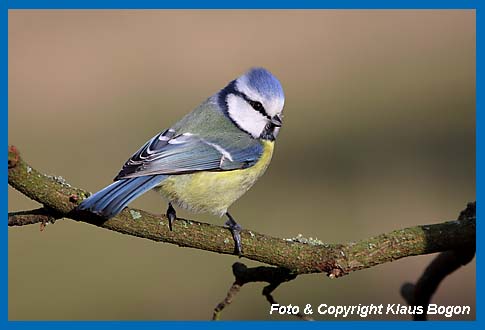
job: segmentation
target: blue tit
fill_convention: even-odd
[[[284,93],[280,83],[268,70],[261,68],[254,68],[232,81],[224,88],[212,96],[170,128],[157,134],[128,159],[112,184],[94,194],[80,204],[78,209],[92,212],[107,219],[117,215],[132,201],[152,188],[168,200],[167,214],[170,230],[177,215],[173,205],[195,212],[208,212],[221,216],[226,215],[228,219],[225,224],[230,230],[235,242],[235,253],[242,255],[240,233],[241,227],[226,210],[249,189],[266,170],[272,157],[275,141],[282,123],[282,112],[284,105]]]

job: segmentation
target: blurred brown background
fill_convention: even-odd
[[[245,228],[279,237],[312,236],[329,243],[356,240],[407,226],[453,219],[475,196],[475,11],[324,11],[176,11],[17,11],[9,11],[9,144],[15,144],[29,163],[43,172],[64,177],[70,183],[94,192],[110,183],[126,159],[149,138],[170,125],[251,66],[265,66],[281,80],[286,94],[285,119],[271,167],[258,184],[232,207],[232,213]],[[117,320],[208,319],[232,282],[231,265],[237,258],[147,241],[68,221],[59,221],[40,234],[38,225],[9,229],[9,319],[14,320],[75,319]],[[276,289],[275,297],[281,304],[368,304],[405,303],[398,293],[402,282],[415,280],[434,256],[420,256],[386,264],[331,281],[322,275],[305,275]],[[432,301],[446,305],[472,305],[472,315],[454,319],[475,319],[475,261],[444,280]],[[269,306],[261,295],[262,283],[246,286],[223,315],[223,319],[287,319],[268,315]],[[165,212],[166,204],[154,193],[148,193],[131,205],[154,212]],[[35,209],[38,205],[9,188],[9,210]],[[180,211],[180,216],[221,224],[222,220],[209,215],[193,215]]]

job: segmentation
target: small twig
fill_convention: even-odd
[[[409,283],[404,283],[401,288],[401,294],[406,301],[411,306],[420,306],[424,309],[422,314],[414,314],[413,319],[416,321],[423,321],[427,320],[427,310],[432,297],[436,291],[439,285],[447,276],[468,263],[474,258],[476,247],[474,243],[469,246],[464,248],[446,251],[439,254],[428,266],[415,284]],[[457,221],[462,221],[476,218],[476,202],[468,204],[466,209],[461,212]]]
[[[230,304],[231,304],[233,299],[238,292],[240,291],[241,285],[240,285],[236,282],[234,282],[231,286],[227,293],[227,294],[223,301],[220,302],[215,308],[213,314],[212,320],[220,320],[222,310]]]
[[[235,262],[232,267],[233,273],[235,277],[235,281],[230,288],[224,300],[219,303],[214,310],[213,316],[213,320],[219,320],[221,315],[222,310],[230,304],[235,296],[240,290],[243,285],[254,282],[266,282],[270,284],[264,287],[262,293],[266,298],[270,305],[276,303],[271,293],[282,283],[290,281],[296,278],[298,274],[292,273],[289,269],[278,267],[268,267],[264,266],[249,268],[241,262]],[[299,313],[295,316],[305,320],[313,320],[305,315]]]
[[[45,228],[45,224],[52,223],[63,217],[60,215],[56,216],[54,211],[43,208],[36,209],[25,211],[13,212],[9,213],[8,218],[8,226],[20,226],[38,223],[41,223],[41,231]]]

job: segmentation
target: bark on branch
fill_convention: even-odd
[[[401,288],[401,294],[408,304],[412,306],[421,306],[423,311],[427,311],[430,302],[439,285],[447,276],[461,267],[469,263],[475,256],[476,246],[470,246],[470,247],[462,249],[444,251],[437,256],[426,268],[416,284],[408,283],[404,283]],[[462,220],[476,217],[476,203],[469,203],[466,209],[460,213],[458,220]],[[412,318],[416,321],[423,321],[427,320],[427,312],[420,314],[415,314]]]
[[[475,216],[458,220],[429,225],[424,225],[397,230],[359,241],[339,244],[327,244],[299,237],[288,239],[277,238],[247,230],[241,233],[244,257],[253,260],[287,269],[291,275],[311,273],[325,273],[332,277],[338,277],[359,270],[405,257],[445,251],[475,248]],[[19,225],[50,221],[63,217],[95,225],[110,230],[155,241],[164,242],[218,253],[233,254],[234,249],[232,236],[227,228],[179,218],[174,224],[174,231],[169,231],[167,218],[163,215],[154,215],[140,210],[128,208],[112,219],[104,221],[89,213],[73,210],[89,194],[84,190],[73,187],[60,177],[45,175],[31,167],[21,158],[17,149],[11,145],[8,154],[8,181],[11,186],[30,198],[42,204],[44,208],[31,211],[9,213],[9,225]]]

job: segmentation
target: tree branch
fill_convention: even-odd
[[[241,234],[244,257],[289,270],[294,275],[310,273],[325,273],[331,277],[338,277],[359,270],[405,257],[466,248],[475,245],[475,217],[459,220],[413,227],[397,230],[360,241],[341,244],[326,244],[299,236],[292,239],[281,239],[245,230]],[[45,175],[32,168],[21,158],[17,149],[11,145],[8,154],[8,181],[11,186],[27,196],[44,205],[43,209],[26,213],[9,213],[9,225],[17,225],[48,221],[62,217],[95,225],[110,230],[155,241],[169,243],[219,253],[234,254],[233,239],[228,229],[222,227],[183,219],[175,221],[173,231],[169,231],[167,218],[163,215],[155,215],[139,210],[127,208],[117,216],[105,221],[90,213],[76,211],[75,207],[89,195],[86,191],[71,186],[61,177]]]
[[[33,210],[13,212],[9,213],[8,222],[8,226],[20,226],[38,223],[44,224],[49,223],[53,223],[59,218],[52,215],[52,211],[50,211],[45,208],[39,208]]]
[[[235,277],[235,281],[231,286],[224,300],[219,303],[214,310],[212,320],[220,320],[222,310],[230,304],[243,285],[254,282],[266,282],[269,284],[264,287],[262,293],[266,298],[270,305],[277,304],[271,293],[281,284],[295,279],[298,276],[286,268],[268,267],[263,266],[250,268],[241,263],[237,262],[232,265],[233,273]],[[313,320],[312,318],[299,312],[295,316],[303,320]]]
[[[462,266],[466,265],[474,258],[476,249],[475,245],[467,247],[441,252],[428,266],[419,279],[416,284],[408,283],[404,283],[401,288],[401,294],[408,304],[412,306],[422,306],[424,313],[420,314],[414,314],[412,318],[416,321],[423,321],[427,320],[427,312],[429,303],[440,283],[450,274]],[[476,215],[476,203],[469,203],[466,209],[461,212],[458,218],[460,221],[468,219],[475,219]]]

